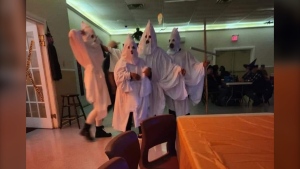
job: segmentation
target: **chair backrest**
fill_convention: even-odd
[[[157,145],[167,142],[167,153],[171,155],[176,155],[175,143],[176,137],[176,118],[172,115],[159,115],[161,116],[157,116],[149,118],[141,122],[142,133],[143,133],[142,137],[141,154],[141,162],[144,166],[149,164],[148,157],[149,149]]]
[[[129,169],[129,168],[126,161],[124,161],[126,160],[120,157],[117,157],[113,158],[106,162],[97,169]]]
[[[138,139],[136,133],[132,131],[128,131],[123,133],[122,133],[112,139],[108,144],[105,149],[105,152],[109,159],[116,157],[121,157],[125,159],[129,167],[129,169],[137,169],[138,167],[140,156],[140,147]]]

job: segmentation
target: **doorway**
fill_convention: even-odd
[[[37,24],[29,20],[26,20],[26,61],[28,64],[28,68],[27,70],[30,75],[26,79],[26,127],[35,128],[53,128],[52,120],[51,115],[51,111],[49,97],[49,92],[47,87],[50,84],[47,84],[45,66],[42,53],[40,43]],[[46,46],[42,45],[44,48]]]
[[[231,75],[236,75],[234,76],[242,77],[245,72],[245,68],[242,66],[245,64],[249,64],[253,59],[254,61],[254,47],[242,47],[240,48],[227,48],[220,49],[222,48],[215,49],[216,56],[214,56],[214,64],[217,64],[220,68],[220,66],[224,66],[226,70],[226,71],[230,72]]]

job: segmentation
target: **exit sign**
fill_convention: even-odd
[[[231,40],[233,42],[239,41],[238,40],[238,36],[240,35],[232,35]]]

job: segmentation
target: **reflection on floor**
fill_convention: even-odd
[[[71,126],[66,126],[62,129],[37,129],[26,134],[26,168],[31,169],[66,169],[70,168],[75,169],[83,169],[81,168],[92,169],[97,168],[102,164],[108,160],[108,159],[104,152],[105,147],[111,138],[98,139],[96,142],[91,143],[86,141],[83,137],[79,136],[79,130],[75,120]],[[238,107],[220,107],[210,104],[208,105],[208,113],[211,114],[244,113],[274,112],[273,100],[270,100],[271,105],[262,105],[258,107],[236,106]],[[149,161],[160,156],[166,152],[165,144],[152,148],[149,154]],[[104,121],[104,125],[107,132],[112,132],[113,136],[117,136],[120,132],[113,130],[111,126],[113,112],[109,112],[108,116]],[[205,106],[201,103],[191,108],[191,115],[201,114],[205,114]],[[85,108],[85,112],[89,112],[93,107],[89,106]],[[85,120],[81,119],[81,126],[83,126]],[[94,132],[95,128],[93,127],[92,131]],[[132,129],[136,132],[137,132],[137,129]]]

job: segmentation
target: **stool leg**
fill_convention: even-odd
[[[76,96],[78,102],[83,115],[85,120],[86,120],[86,116],[82,105],[80,101],[79,96]]]
[[[71,114],[70,110],[71,112],[70,107],[70,102],[69,97],[67,97],[68,101],[68,111],[69,123],[70,127],[71,125],[71,118],[70,120],[71,116]]]
[[[60,130],[62,127],[63,118],[64,104],[64,97],[62,97],[62,107],[60,119]]]
[[[79,129],[80,129],[79,117],[78,114],[76,105],[74,97],[72,97],[73,102],[74,106],[75,112],[76,117]]]

